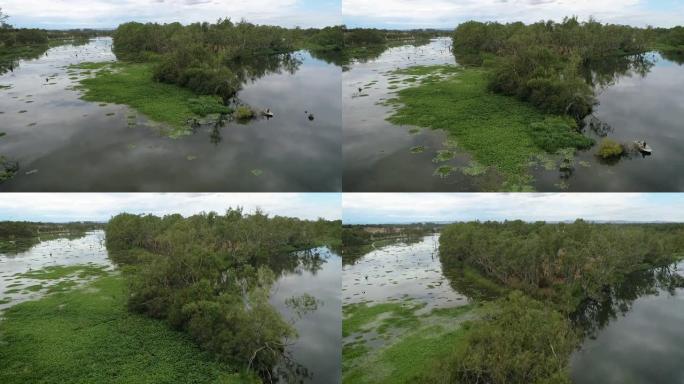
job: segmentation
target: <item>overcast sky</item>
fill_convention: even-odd
[[[509,22],[513,21],[534,22],[544,19],[560,20],[565,16],[576,15],[583,19],[593,16],[603,22],[641,26],[651,25],[668,27],[684,24],[684,0],[343,0],[343,22],[349,26],[408,29],[413,28],[453,28],[460,22],[471,20]]]
[[[155,22],[173,22],[178,21],[185,24],[200,21],[215,21],[219,18],[229,17],[235,21],[244,18],[253,23],[286,26],[318,27],[341,24],[341,0],[0,0],[0,6],[10,17],[8,23],[20,27],[36,27],[52,29],[85,28],[113,28],[126,21]]]
[[[217,193],[195,194],[118,193],[4,193],[0,198],[0,221],[7,220],[58,222],[79,221],[106,221],[112,216],[122,212],[141,214],[148,213],[159,215],[178,213],[187,216],[204,211],[213,211],[223,214],[227,208],[241,206],[248,212],[253,212],[258,206],[271,215],[277,215],[307,219],[315,219],[322,217],[331,220],[341,219],[341,195],[336,193]]]
[[[436,193],[414,193],[410,194],[390,193],[377,194],[371,193],[348,193],[343,195],[343,222],[350,224],[364,224],[401,223],[435,221],[509,220],[518,219],[529,221],[560,221],[581,218],[588,220],[667,221],[684,222],[684,194],[653,193],[649,194],[617,193],[560,193],[556,194],[522,193],[507,194],[499,193],[462,193],[458,194]]]

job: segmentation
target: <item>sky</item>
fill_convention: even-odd
[[[0,0],[0,6],[4,12],[10,16],[8,23],[17,27],[31,27],[51,29],[88,28],[114,28],[127,21],[151,22],[180,22],[184,24],[201,21],[213,22],[220,18],[242,19],[259,24],[280,25],[286,27],[320,27],[341,24],[341,0]]]
[[[602,22],[639,26],[643,27],[649,25],[667,27],[684,24],[684,0],[369,0],[343,0],[342,11],[344,24],[351,27],[370,27],[396,29],[431,28],[444,28],[453,29],[459,23],[470,20],[507,22],[520,21],[527,23],[550,19],[558,21],[567,16],[575,15],[585,21],[590,15]]]
[[[379,224],[425,222],[452,222],[456,221],[493,220],[558,221],[574,220],[578,218],[593,221],[657,221],[684,222],[684,194],[672,193],[654,193],[646,194],[624,193],[516,193],[512,194],[498,193],[413,193],[409,194],[393,193],[349,193],[342,196],[343,216],[343,224]]]
[[[0,199],[0,221],[35,221],[50,222],[95,221],[102,222],[119,213],[148,214],[162,215],[177,213],[187,216],[198,213],[214,211],[223,214],[230,207],[243,207],[246,212],[253,212],[257,207],[269,214],[315,220],[321,217],[331,220],[339,220],[341,216],[341,194],[335,193],[207,193],[201,194],[179,193],[168,194],[152,193],[3,193]]]

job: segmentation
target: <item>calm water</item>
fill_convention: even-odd
[[[0,299],[5,299],[9,302],[0,305],[0,311],[20,302],[39,298],[45,294],[48,287],[59,282],[59,280],[48,281],[15,276],[33,270],[38,270],[50,266],[64,265],[91,264],[112,267],[104,244],[104,230],[88,232],[82,237],[74,239],[62,238],[40,242],[27,250],[14,253],[0,253]],[[34,292],[26,289],[28,287],[43,284],[43,289]]]
[[[607,63],[600,70],[602,77],[610,77],[610,83],[602,86],[598,84],[598,102],[593,118],[608,125],[607,130],[586,129],[586,134],[599,141],[606,136],[618,142],[631,144],[636,140],[644,140],[652,147],[653,153],[650,157],[634,153],[615,162],[604,162],[595,156],[598,146],[586,151],[579,152],[576,161],[575,172],[560,179],[557,172],[548,173],[541,171],[536,174],[536,190],[558,190],[557,184],[564,179],[568,191],[684,191],[684,150],[684,91],[684,66],[668,60],[656,53],[648,53],[644,59],[628,63],[617,61]],[[588,166],[581,166],[580,161],[586,162]]]
[[[297,257],[289,260],[281,260],[273,269],[280,273],[273,290],[271,301],[287,319],[292,319],[300,337],[286,350],[292,355],[294,361],[304,368],[298,379],[305,383],[328,384],[339,383],[341,379],[341,328],[342,324],[340,288],[341,280],[341,257],[327,248],[323,247],[306,252],[299,252]],[[286,299],[304,294],[312,295],[318,302],[317,309],[300,317],[293,310],[285,304]]]
[[[439,240],[439,235],[424,236],[419,242],[409,244],[401,242],[378,248],[360,258],[353,264],[343,266],[342,293],[344,304],[350,304],[364,302],[373,302],[377,303],[410,299],[426,303],[425,312],[435,308],[453,307],[468,304],[468,299],[453,289],[447,277],[443,274],[438,252]]]
[[[258,109],[270,108],[276,115],[272,120],[260,119],[247,124],[228,123],[224,128],[202,127],[192,135],[176,139],[166,137],[161,126],[149,121],[126,106],[109,104],[105,106],[80,100],[78,91],[72,89],[78,80],[69,78],[65,66],[85,61],[114,61],[110,38],[98,38],[83,46],[66,45],[50,49],[47,54],[35,60],[21,61],[18,68],[0,76],[0,85],[10,85],[11,89],[0,89],[0,131],[7,134],[0,139],[0,154],[19,163],[21,169],[14,178],[0,185],[0,190],[17,191],[336,191],[341,189],[341,148],[340,67],[312,58],[306,51],[297,52],[287,65],[279,67],[268,63],[268,69],[260,69],[238,95],[240,100]],[[129,128],[127,115],[137,115],[135,126]],[[304,111],[313,112],[315,120],[309,121]]]
[[[658,384],[684,384],[684,327],[684,263],[670,267],[633,274],[625,283],[615,289],[605,301],[587,309],[589,336],[585,341],[580,350],[574,353],[571,362],[572,381],[577,384],[602,383],[613,384],[649,383]]]
[[[681,149],[684,145],[684,68],[679,59],[668,60],[656,53],[650,53],[638,58],[622,58],[599,63],[593,70],[593,82],[596,86],[599,104],[586,123],[594,122],[594,130],[588,123],[584,133],[598,141],[607,136],[619,142],[631,145],[635,140],[645,140],[653,149],[653,155],[647,157],[634,152],[616,162],[606,162],[596,156],[598,145],[587,151],[578,152],[571,172],[561,172],[556,165],[547,170],[541,164],[532,168],[531,172],[536,179],[532,186],[539,191],[684,191],[684,153]],[[345,191],[479,191],[500,189],[502,179],[493,169],[481,176],[468,176],[458,171],[445,178],[433,175],[438,165],[447,164],[459,168],[467,167],[471,159],[468,153],[458,152],[456,158],[448,162],[436,164],[432,160],[439,149],[445,149],[444,143],[447,138],[444,132],[425,129],[411,133],[412,127],[395,126],[385,121],[393,108],[377,104],[394,96],[395,90],[388,89],[391,70],[419,65],[457,64],[449,49],[450,39],[435,39],[428,45],[416,47],[408,45],[389,49],[376,59],[351,64],[349,71],[343,73],[343,99],[344,164],[343,179]],[[424,146],[424,152],[412,154],[411,147]]]

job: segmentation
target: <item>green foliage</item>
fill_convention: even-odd
[[[33,270],[19,275],[19,277],[41,280],[50,280],[59,279],[71,275],[78,275],[79,278],[96,277],[107,275],[105,267],[93,265],[76,265],[66,266],[59,265],[55,266],[49,266],[39,270]]]
[[[624,150],[621,144],[611,139],[606,138],[601,141],[597,154],[602,158],[607,159],[618,157],[621,156]]]
[[[570,383],[567,366],[567,362],[577,343],[578,339],[568,320],[562,315],[538,301],[529,298],[519,292],[513,292],[507,297],[485,305],[481,310],[483,320],[472,323],[465,337],[465,346],[452,354],[444,365],[445,369],[442,374],[447,378],[443,382],[503,384],[554,383]]]
[[[529,159],[542,151],[532,140],[531,123],[542,121],[550,115],[543,114],[528,104],[509,97],[487,92],[487,73],[479,69],[463,69],[453,72],[440,66],[419,68],[420,73],[454,73],[454,75],[440,82],[421,83],[417,86],[400,90],[398,94],[399,109],[387,120],[398,125],[411,125],[445,130],[452,137],[456,139],[461,147],[473,154],[476,161],[486,167],[493,167],[509,181],[517,182],[527,174]]]
[[[601,297],[603,289],[619,281],[627,274],[646,267],[670,264],[683,245],[680,238],[684,232],[681,225],[628,225],[592,224],[578,220],[571,224],[526,223],[521,221],[459,223],[445,227],[440,238],[440,258],[446,270],[470,267],[492,280],[507,287],[521,290],[539,299],[548,300],[565,313],[571,313],[584,299]]]
[[[215,98],[207,96],[201,97],[188,99],[188,104],[191,111],[195,114],[203,117],[212,114],[228,114],[232,113],[232,109],[218,102]]]
[[[4,312],[0,328],[3,345],[0,349],[0,360],[4,363],[0,373],[0,381],[7,384],[34,383],[93,382],[104,383],[233,383],[257,383],[257,379],[252,376],[237,374],[234,367],[217,362],[210,356],[200,350],[184,335],[170,329],[162,323],[127,311],[125,304],[129,293],[124,280],[119,276],[108,276],[97,280],[85,289],[68,289],[63,292],[53,294],[39,300],[22,303],[14,306]]]
[[[93,78],[85,78],[79,82],[86,89],[82,97],[85,100],[129,105],[148,117],[152,120],[168,124],[172,129],[169,133],[173,138],[189,133],[188,119],[201,117],[203,113],[214,111],[222,111],[229,110],[218,100],[211,97],[198,97],[195,93],[174,85],[155,82],[152,76],[153,70],[151,64],[132,64],[126,63],[108,64],[98,64],[101,69]]]
[[[549,153],[555,153],[559,150],[565,148],[587,149],[594,144],[594,140],[583,135],[577,131],[577,126],[574,120],[561,117],[548,117],[540,122],[531,123],[531,136],[535,145]]]
[[[489,81],[489,88],[495,92],[513,96],[531,103],[547,113],[565,114],[579,121],[591,112],[596,102],[593,89],[581,74],[581,68],[590,61],[609,56],[617,56],[646,51],[652,38],[650,31],[633,27],[603,24],[591,19],[581,23],[574,16],[559,23],[550,21],[526,25],[520,22],[505,24],[470,21],[459,25],[453,33],[453,52],[465,61],[479,65],[483,64],[492,68],[492,75]]]
[[[249,106],[241,105],[235,110],[234,115],[237,120],[247,120],[251,119],[255,117],[255,111],[251,108]]]
[[[271,218],[259,211],[250,215],[243,214],[241,209],[230,209],[222,216],[212,212],[184,218],[178,214],[163,217],[122,214],[113,217],[107,225],[107,247],[113,260],[129,270],[131,294],[127,303],[131,310],[156,318],[166,319],[170,325],[185,332],[205,349],[215,354],[219,359],[232,365],[248,368],[263,374],[270,371],[281,359],[287,339],[297,336],[294,329],[269,302],[270,289],[275,279],[274,272],[265,265],[269,259],[299,249],[307,249],[320,244],[339,234],[340,222],[306,221],[282,217]]]

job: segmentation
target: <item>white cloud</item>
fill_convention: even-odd
[[[333,220],[341,218],[340,194],[256,193],[213,193],[199,194],[177,193],[162,194],[154,193],[4,193],[0,198],[0,220],[58,221],[104,221],[121,212],[136,213],[148,213],[159,215],[178,213],[186,216],[202,212],[214,211],[222,214],[230,207],[242,207],[248,212],[252,212],[258,207],[271,215],[277,215],[310,219],[321,217]]]
[[[184,24],[201,21],[214,21],[220,18],[229,17],[234,20],[244,18],[251,22],[262,24],[274,24],[286,26],[320,26],[339,24],[341,16],[338,8],[333,7],[313,9],[300,0],[3,0],[0,5],[11,18],[8,22],[21,26],[35,26],[59,28],[82,27],[97,27],[102,28],[115,27],[122,22],[129,21],[173,22],[178,21]]]
[[[647,0],[467,0],[344,0],[342,10],[344,22],[351,25],[390,26],[409,28],[432,27],[452,28],[462,21],[473,20],[509,22],[514,21],[533,22],[550,19],[559,20],[566,16],[576,15],[584,20],[592,16],[603,22],[621,23],[644,26],[648,24],[663,26],[671,26],[681,24],[684,4],[665,10],[650,8]]]
[[[477,193],[455,194],[431,193],[401,194],[391,193],[371,194],[344,194],[343,199],[343,221],[351,223],[376,222],[381,223],[427,221],[496,220],[511,219],[556,221],[583,218],[589,220],[669,221],[684,221],[684,195],[676,194],[589,193],[558,193],[554,194],[526,193],[505,194],[495,193]]]

